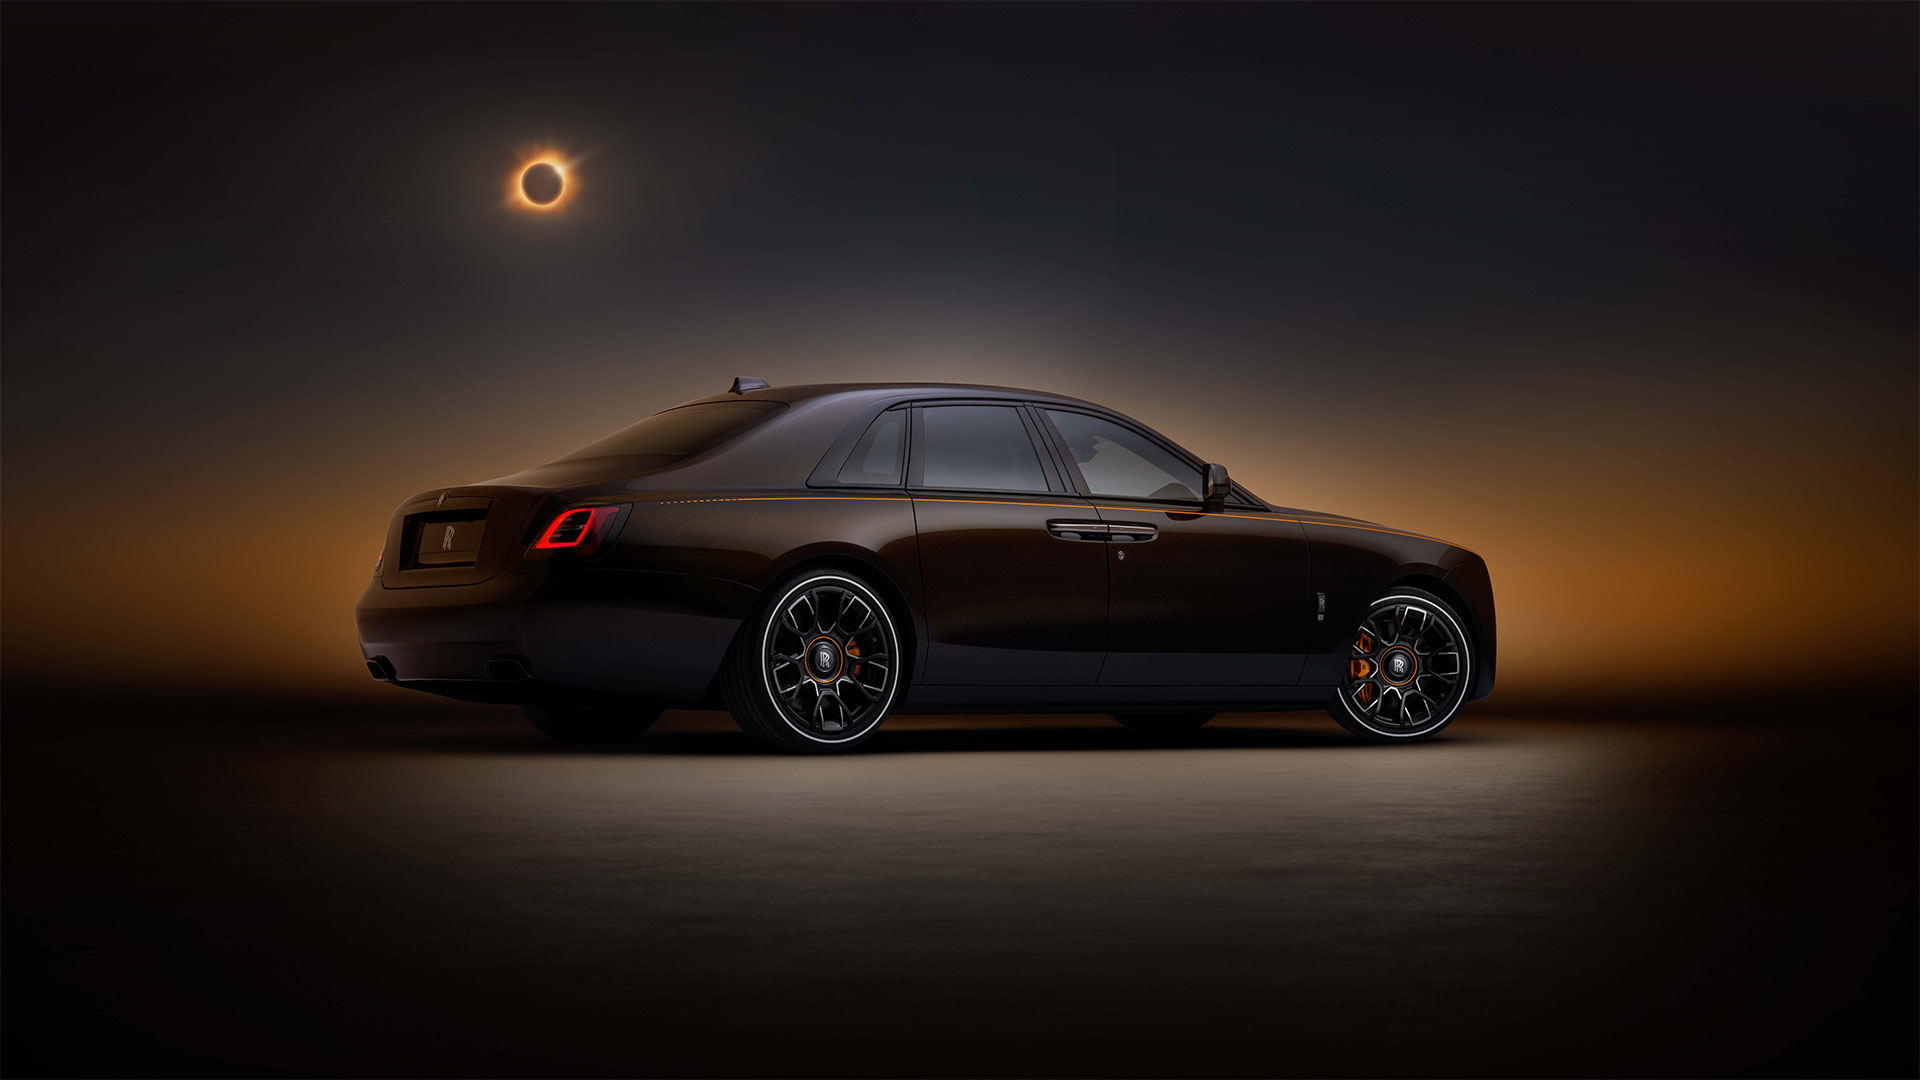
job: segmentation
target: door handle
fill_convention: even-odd
[[[1049,533],[1056,538],[1067,540],[1105,542],[1110,527],[1106,523],[1064,520],[1051,520],[1046,523]]]
[[[1047,523],[1048,532],[1059,539],[1102,542],[1128,543],[1149,541],[1157,538],[1157,526],[1135,523],[1112,523],[1063,520],[1054,520]]]

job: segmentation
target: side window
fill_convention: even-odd
[[[1201,501],[1201,473],[1144,436],[1110,421],[1080,413],[1045,410],[1064,439],[1092,495],[1167,501]]]
[[[837,478],[840,484],[896,486],[902,483],[901,472],[906,427],[907,409],[896,409],[883,413],[875,419],[853,449]]]
[[[1038,453],[1023,421],[1014,407],[953,405],[921,408],[921,445],[918,451],[922,459],[920,483],[928,487],[1031,492],[1046,492],[1048,488]]]

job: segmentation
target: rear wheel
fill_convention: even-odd
[[[830,753],[853,749],[872,736],[896,700],[901,674],[902,648],[892,615],[874,588],[852,573],[836,569],[808,571],[775,587],[751,619],[725,662],[720,688],[728,710],[741,728],[777,748],[798,753]]]
[[[1329,711],[1349,732],[1374,741],[1407,741],[1428,738],[1451,723],[1466,700],[1472,670],[1469,637],[1448,603],[1420,589],[1397,587],[1371,605],[1353,640],[1342,686]]]
[[[1196,731],[1210,721],[1216,714],[1211,712],[1190,711],[1166,713],[1120,713],[1110,714],[1115,721],[1133,730],[1153,735],[1176,735]]]
[[[602,700],[561,700],[524,704],[520,708],[533,726],[548,737],[563,743],[608,744],[628,742],[636,739],[657,721],[663,712],[663,708],[609,698]]]

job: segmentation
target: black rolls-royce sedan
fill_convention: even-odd
[[[397,686],[469,700],[518,704],[538,729],[561,741],[605,742],[637,737],[668,707],[725,707],[743,729],[786,751],[829,752],[858,747],[893,712],[1106,712],[1125,725],[1159,734],[1197,728],[1219,712],[1324,707],[1353,734],[1376,741],[1425,739],[1494,687],[1496,632],[1489,572],[1479,555],[1444,541],[1355,519],[1270,505],[1208,464],[1131,418],[1076,398],[1016,389],[955,385],[822,385],[779,388],[741,377],[730,391],[667,409],[553,462],[481,484],[425,490],[393,512],[380,558],[355,614],[370,673]]]

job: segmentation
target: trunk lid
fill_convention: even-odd
[[[547,489],[541,487],[495,484],[481,484],[439,489],[418,494],[401,505],[390,520],[381,577],[384,588],[401,588],[471,584],[484,581],[518,558],[530,539],[524,535],[533,527],[532,517]]]

